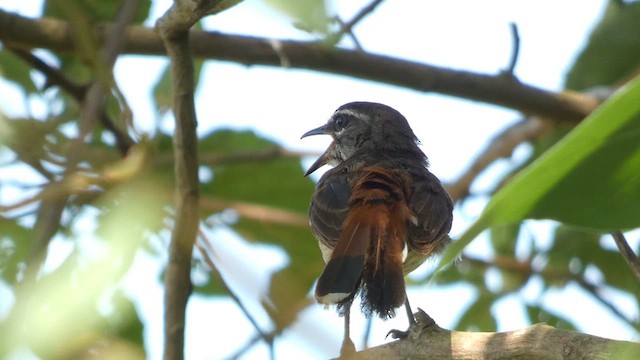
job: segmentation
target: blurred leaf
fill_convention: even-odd
[[[267,207],[262,210],[268,213],[268,209],[284,210],[299,214],[301,218],[305,219],[314,184],[309,179],[304,177],[299,158],[278,155],[279,146],[275,143],[257,136],[251,131],[239,132],[220,130],[202,137],[200,144],[201,159],[209,157],[217,158],[219,163],[213,167],[213,180],[201,186],[203,197],[209,196],[232,202],[242,202]],[[278,326],[285,326],[295,319],[297,312],[307,304],[307,297],[311,284],[320,273],[324,264],[317,243],[305,221],[299,225],[291,225],[241,216],[239,221],[232,225],[234,229],[248,240],[272,243],[283,247],[288,253],[290,261],[288,267],[273,275],[270,291],[270,299],[275,308],[267,307]],[[233,160],[221,161],[225,156]],[[272,158],[267,154],[274,154]]]
[[[33,239],[32,230],[19,225],[17,221],[0,216],[0,229],[3,229],[0,233],[0,278],[11,285],[15,284],[18,280],[18,276],[22,269],[22,265],[26,258],[31,248]]]
[[[0,53],[0,74],[4,80],[7,80],[13,82],[24,91],[27,93],[33,93],[38,91],[38,90],[32,79],[30,74],[31,68],[22,60],[5,48]]]
[[[602,105],[562,140],[518,175],[492,198],[480,217],[446,252],[441,262],[440,267],[454,259],[470,241],[485,229],[493,226],[521,221],[526,218],[553,219],[579,226],[605,231],[613,229],[626,229],[640,226],[640,145],[640,77]]]
[[[97,226],[96,233],[100,238],[108,242],[114,242],[119,246],[116,250],[122,253],[132,255],[135,249],[142,243],[146,233],[156,233],[165,227],[163,221],[167,215],[164,209],[172,202],[171,189],[152,175],[146,174],[141,174],[112,188],[102,196],[99,203],[100,209],[99,221]],[[130,239],[124,242],[123,239]]]
[[[75,16],[83,16],[91,23],[110,21],[115,21],[118,10],[124,1],[118,0],[49,0],[45,2],[44,15],[51,17],[59,18],[68,20]],[[134,18],[134,23],[141,23],[147,19],[151,5],[151,1],[139,1],[138,9]],[[72,11],[77,13],[72,15]]]
[[[308,32],[314,32],[326,35],[329,34],[330,21],[325,1],[323,0],[300,0],[296,1],[282,0],[262,0],[268,5],[277,11],[291,19],[296,27]]]
[[[171,71],[169,62],[167,64],[152,89],[152,100],[159,115],[162,115],[171,110],[173,103],[173,93]],[[196,82],[195,86],[197,89],[202,72],[204,61],[200,59],[196,59],[194,62],[194,78]]]
[[[261,155],[273,153],[273,150],[280,148],[277,144],[257,136],[252,131],[236,132],[229,130],[219,130],[201,138],[199,150],[204,160],[209,154],[218,157],[239,155],[246,155],[243,159],[224,162],[214,167],[212,181],[202,186],[202,190],[204,194],[235,201],[244,201],[268,205],[305,214],[314,188],[313,182],[303,176],[299,159],[276,154],[271,158],[264,159]],[[257,156],[251,159],[251,153]]]
[[[600,234],[596,232],[586,229],[563,225],[559,225],[554,232],[554,239],[553,244],[547,253],[548,266],[555,268],[561,269],[574,274],[582,274],[591,257],[603,251],[599,244]]]
[[[567,76],[566,83],[567,89],[582,90],[601,85],[611,85],[617,82],[623,81],[639,69],[640,65],[640,2],[623,4],[610,1],[603,18],[591,34],[587,46],[578,57]]]
[[[47,159],[51,152],[51,140],[56,138],[54,133],[58,133],[56,123],[51,121],[44,121],[29,119],[16,119],[7,120],[3,129],[3,132],[6,136],[4,145],[11,149],[15,154],[19,160],[38,170],[43,171],[41,161]]]
[[[69,358],[71,354],[90,348],[101,341],[107,328],[119,328],[130,337],[129,342],[141,342],[140,321],[131,314],[122,314],[131,309],[131,304],[122,299],[114,298],[115,313],[125,318],[112,318],[108,327],[104,320],[104,316],[97,311],[98,300],[116,286],[129,269],[146,231],[160,227],[164,217],[163,190],[147,179],[141,177],[119,185],[107,192],[98,203],[103,211],[98,219],[97,234],[100,239],[88,236],[84,239],[81,246],[76,242],[70,255],[55,270],[43,274],[36,287],[26,287],[21,291],[7,323],[9,328],[20,329],[9,333],[0,345],[0,354],[3,347],[18,344],[28,344],[37,353],[46,354],[45,358]],[[28,302],[20,299],[33,299]]]
[[[107,332],[113,336],[116,336],[138,345],[144,352],[144,325],[140,319],[133,302],[120,290],[115,292],[111,300],[114,310],[111,315],[106,318],[108,323]]]
[[[206,282],[202,283],[193,283],[193,291],[201,295],[207,296],[222,295],[227,295],[226,289],[220,284],[220,280],[216,278],[209,276]],[[164,271],[160,279],[163,280],[164,278]]]
[[[491,308],[496,298],[490,294],[486,290],[481,290],[481,294],[477,300],[467,309],[455,328],[462,331],[496,331],[497,324],[491,313]]]
[[[627,265],[623,260],[619,252],[607,250],[602,247],[600,240],[602,236],[598,233],[587,229],[573,227],[564,225],[560,225],[555,229],[553,245],[547,251],[547,267],[558,269],[563,269],[569,273],[583,277],[589,265],[594,266],[601,272],[605,279],[606,284],[624,291],[640,294],[640,286]]]
[[[519,233],[520,233],[521,223],[514,223],[494,227],[490,229],[490,240],[497,255],[513,257],[515,254],[515,249]]]

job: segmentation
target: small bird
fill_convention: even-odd
[[[339,107],[325,125],[306,132],[301,138],[314,135],[329,135],[334,139],[327,149],[311,166],[304,176],[309,175],[325,164],[334,166],[321,177],[311,201],[309,219],[313,234],[317,238],[326,266],[318,280],[315,291],[315,298],[320,304],[336,305],[339,313],[345,317],[345,334],[341,354],[347,354],[356,350],[349,336],[349,316],[351,304],[355,296],[360,295],[362,312],[368,317],[376,313],[382,320],[395,316],[396,309],[404,304],[409,318],[410,326],[416,323],[406,295],[404,276],[418,267],[430,256],[439,252],[451,241],[448,235],[452,221],[452,200],[436,176],[429,172],[427,156],[418,148],[419,142],[403,115],[389,106],[368,102],[352,102]],[[396,330],[395,335],[404,333]]]

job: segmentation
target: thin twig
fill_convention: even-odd
[[[200,202],[201,208],[213,212],[217,212],[229,209],[236,211],[240,217],[266,222],[276,223],[301,227],[308,227],[308,221],[307,216],[296,212],[258,204],[238,201],[229,201],[211,197],[201,197]]]
[[[607,300],[602,294],[602,288],[596,285],[591,283],[585,279],[577,276],[572,279],[572,280],[579,284],[583,289],[589,293],[602,305],[614,314],[620,319],[628,324],[633,327],[638,328],[637,323],[630,319],[623,313],[620,310],[613,302]]]
[[[324,41],[332,45],[337,44],[345,33],[344,32],[345,22],[336,15],[335,21],[339,23],[342,29],[336,34],[332,34]],[[364,52],[364,49],[352,30],[351,28],[346,32],[354,43],[355,48],[359,51]]]
[[[620,231],[615,231],[611,233],[617,246],[622,256],[627,263],[638,280],[640,281],[640,262],[637,256],[631,248],[625,239],[624,234]]]
[[[78,101],[82,101],[86,92],[86,86],[81,86],[70,80],[58,69],[51,66],[29,51],[11,46],[7,48],[12,52],[44,75],[46,79],[44,87],[45,89],[55,85],[63,89],[75,99]]]
[[[263,331],[257,322],[239,298],[228,285],[222,276],[219,270],[211,258],[206,248],[200,243],[202,242],[206,243],[210,246],[210,242],[206,236],[202,231],[199,231],[199,235],[201,242],[197,241],[195,245],[199,251],[214,277],[219,280],[222,286],[244,315],[249,321],[260,336],[268,345],[272,346],[273,340],[269,335]]]
[[[337,44],[344,35],[347,34],[350,36],[353,41],[355,46],[358,51],[363,51],[362,46],[353,32],[353,27],[358,23],[365,17],[374,11],[377,6],[384,0],[374,0],[366,6],[359,11],[352,19],[346,22],[342,21],[339,17],[336,16],[336,20],[340,23],[340,29],[336,33],[329,35],[325,41],[326,42],[333,45]]]
[[[512,38],[512,42],[513,46],[510,61],[506,71],[504,71],[514,77],[514,72],[517,62],[519,56],[520,48],[520,39],[517,26],[514,22],[510,23],[510,27]]]
[[[30,52],[9,46],[9,50],[31,65],[35,69],[41,72],[46,78],[45,88],[52,86],[58,86],[72,96],[77,102],[82,103],[88,90],[88,86],[82,86],[70,80],[58,69],[51,66]],[[128,134],[127,132],[117,127],[110,117],[106,113],[103,108],[99,116],[99,120],[103,126],[115,136],[116,145],[120,151],[121,155],[126,155],[128,151],[135,142]]]
[[[235,360],[239,359],[249,350],[263,338],[258,334],[254,335],[246,344],[242,346],[226,359],[229,360]],[[277,335],[277,331],[274,330],[267,335],[273,338]],[[273,352],[273,345],[270,349],[271,352],[270,357],[271,360],[275,359]]]
[[[80,148],[84,146],[84,141],[91,131],[97,119],[100,119],[102,113],[104,113],[105,102],[110,88],[114,87],[113,72],[113,67],[125,44],[127,26],[131,24],[137,12],[140,0],[125,0],[118,10],[117,17],[113,27],[108,30],[106,38],[101,50],[102,56],[96,57],[95,62],[96,81],[90,85],[83,99],[80,117],[82,121],[79,126],[78,141],[72,143],[70,155],[73,157],[83,153]]]

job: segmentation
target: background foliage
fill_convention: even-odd
[[[102,21],[115,21],[121,1],[45,0],[41,15],[66,20],[76,29],[75,52],[58,54],[50,51],[25,52],[16,44],[1,44],[0,65],[3,83],[19,89],[27,109],[37,100],[44,107],[18,114],[4,101],[0,116],[0,191],[0,278],[2,282],[0,328],[0,355],[31,353],[41,358],[97,357],[144,358],[144,323],[138,315],[139,309],[120,284],[141,252],[158,262],[166,262],[166,245],[172,224],[173,176],[172,129],[161,125],[167,117],[171,97],[168,70],[159,75],[155,88],[150,90],[158,126],[152,133],[137,133],[132,113],[118,88],[109,67],[103,63],[93,25]],[[433,281],[426,271],[411,279],[413,286],[445,287],[463,284],[473,289],[477,297],[470,307],[462,309],[455,329],[497,331],[497,315],[501,301],[537,284],[538,299],[524,301],[530,323],[543,321],[562,328],[580,329],[580,320],[550,311],[542,300],[547,294],[570,285],[580,288],[634,332],[628,337],[637,339],[640,286],[608,238],[608,230],[632,230],[640,226],[640,86],[637,79],[623,90],[618,90],[637,75],[640,64],[640,2],[611,1],[566,77],[567,90],[602,94],[619,93],[581,124],[549,121],[548,132],[529,140],[530,157],[495,181],[497,186],[485,212],[450,252],[451,258],[483,230],[489,228],[487,256],[464,252],[456,266],[444,268]],[[306,223],[306,208],[315,184],[303,175],[301,162],[308,154],[292,151],[251,131],[229,128],[201,134],[198,145],[201,159],[201,234],[193,259],[194,295],[215,299],[232,297],[237,305],[258,300],[269,318],[269,327],[257,322],[254,336],[237,349],[239,355],[261,340],[269,343],[290,328],[312,301],[307,295],[324,264]],[[234,274],[220,274],[221,246],[210,238],[218,230],[231,231],[256,247],[270,245],[285,253],[288,261],[270,276],[267,295],[250,300],[235,293]],[[308,39],[333,39],[338,26],[323,1],[308,1],[304,7],[286,7],[291,2],[269,1],[271,9],[287,15],[285,23],[309,31]],[[87,141],[80,140],[84,92],[96,77],[111,84],[100,120],[87,134]],[[540,245],[530,219],[555,219],[546,245]],[[151,3],[142,0],[133,24],[142,24],[148,19]],[[35,55],[64,80],[58,80],[28,60]],[[477,195],[466,193],[459,204]],[[210,326],[225,326],[224,319]],[[198,75],[204,64],[197,62]]]

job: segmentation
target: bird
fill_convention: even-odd
[[[416,323],[406,293],[404,276],[414,270],[430,257],[442,251],[451,240],[448,235],[452,224],[453,202],[440,180],[428,170],[428,158],[419,147],[420,143],[405,117],[392,107],[378,103],[357,101],[340,106],[324,125],[304,133],[301,138],[317,135],[329,135],[333,139],[326,151],[309,167],[306,177],[325,165],[333,166],[318,181],[309,208],[309,221],[312,232],[317,240],[326,265],[316,284],[315,300],[326,307],[336,304],[339,314],[345,318],[341,355],[356,352],[349,335],[350,307],[355,297],[361,297],[361,310],[366,317],[377,315],[383,319],[394,317],[396,310],[404,304],[410,327]],[[393,330],[395,337],[406,336],[407,332]]]

